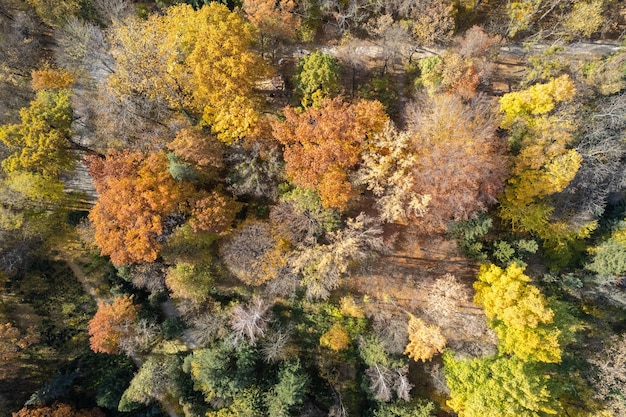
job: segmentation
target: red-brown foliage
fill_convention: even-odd
[[[347,173],[359,163],[364,141],[368,136],[383,129],[388,119],[384,112],[383,105],[376,101],[362,100],[354,104],[345,103],[339,98],[322,100],[319,107],[310,107],[300,112],[288,106],[284,110],[286,121],[273,124],[274,137],[285,146],[284,153],[287,174],[297,186],[317,190],[320,195],[323,206],[327,208],[332,207],[342,210],[346,208],[352,188],[347,179]]]
[[[496,202],[496,196],[503,188],[506,171],[506,162],[505,149],[496,134],[497,122],[491,104],[481,100],[475,100],[466,105],[459,97],[451,95],[440,95],[429,99],[412,117],[412,146],[417,158],[416,163],[411,173],[416,194],[431,196],[427,213],[417,222],[424,231],[440,231],[446,228],[446,222],[466,220],[477,212],[486,210],[487,206]]]

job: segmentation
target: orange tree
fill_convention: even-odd
[[[88,331],[90,335],[90,343],[91,349],[95,352],[114,354],[118,353],[121,339],[132,334],[139,307],[133,304],[132,297],[126,296],[116,298],[111,304],[106,304],[102,302],[98,302],[98,310],[88,325]]]
[[[161,246],[156,239],[163,233],[166,216],[185,211],[184,202],[192,191],[191,184],[176,182],[167,171],[167,159],[164,153],[155,153],[145,156],[140,152],[121,152],[113,151],[104,159],[94,157],[88,158],[89,169],[94,181],[99,197],[89,216],[95,228],[95,239],[103,254],[111,257],[112,262],[118,265],[154,261],[157,257]]]
[[[284,158],[286,162],[286,172],[296,186],[316,190],[320,195],[323,207],[344,210],[353,191],[347,175],[358,165],[367,138],[377,132],[383,130],[388,120],[382,104],[376,101],[361,100],[353,104],[343,102],[340,98],[321,100],[318,107],[310,107],[304,110],[297,110],[288,106],[284,109],[285,121],[272,124],[274,136],[284,147]]]

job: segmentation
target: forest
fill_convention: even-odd
[[[1,0],[0,5],[0,417],[620,417],[626,415],[626,2],[615,0],[134,0]]]

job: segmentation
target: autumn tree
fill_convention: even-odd
[[[168,8],[163,16],[152,14],[146,21],[133,18],[114,24],[111,36],[112,53],[116,62],[115,73],[109,77],[109,83],[119,95],[144,96],[153,99],[162,98],[173,108],[202,119],[222,142],[231,143],[252,133],[258,119],[257,106],[252,98],[255,83],[268,73],[267,67],[259,56],[250,49],[256,37],[256,30],[238,14],[229,11],[227,7],[218,3],[211,3],[195,10],[190,5],[179,5]]]
[[[91,349],[95,352],[114,354],[118,354],[121,339],[125,338],[132,334],[139,307],[134,304],[132,297],[126,296],[115,298],[112,303],[106,305],[103,301],[98,303],[98,310],[94,316],[89,322],[88,329],[90,336],[90,343]]]
[[[410,316],[408,327],[408,331],[409,343],[406,347],[405,352],[409,357],[416,361],[420,360],[425,361],[430,360],[436,353],[442,353],[447,341],[441,332],[441,329],[436,326],[426,324],[422,319]]]
[[[103,254],[111,256],[111,260],[117,265],[155,261],[162,244],[156,239],[163,233],[167,216],[184,211],[182,205],[192,190],[190,184],[179,183],[170,176],[167,170],[167,159],[164,153],[153,153],[146,156],[139,152],[121,152],[113,151],[104,159],[93,157],[88,160],[90,170],[99,198],[90,213],[90,218],[96,230],[95,239]]]
[[[310,107],[300,112],[288,107],[284,110],[286,121],[272,124],[275,138],[285,146],[284,153],[287,174],[298,187],[317,190],[325,208],[333,207],[341,210],[345,209],[353,191],[347,175],[358,165],[365,142],[371,135],[382,130],[388,120],[380,103],[362,100],[354,104],[343,103],[340,98],[322,100],[318,107]]]
[[[39,336],[34,327],[28,329],[24,332],[10,323],[5,323],[0,326],[0,381],[10,375],[17,371],[13,366],[16,362],[22,351],[32,345],[39,341]]]
[[[285,249],[279,240],[273,235],[269,224],[258,221],[251,221],[241,225],[220,248],[220,254],[227,268],[239,279],[249,285],[260,285],[276,277],[280,270],[286,263],[286,259],[283,255]]]
[[[267,47],[271,50],[273,55],[278,42],[283,41],[289,42],[296,39],[298,27],[300,23],[300,19],[296,13],[296,3],[292,0],[281,0],[277,2],[272,0],[245,0],[241,6],[248,20],[258,28],[261,46],[263,52]]]
[[[199,180],[206,181],[210,180],[216,177],[220,168],[223,166],[223,156],[224,152],[223,145],[213,136],[205,132],[200,128],[185,128],[178,131],[173,141],[167,144],[167,148],[173,152],[175,156],[185,163],[190,165],[194,171],[194,176],[198,176]],[[170,172],[174,177],[178,179],[172,172],[172,168],[170,163]]]
[[[363,154],[364,164],[358,176],[360,181],[381,197],[378,203],[383,218],[393,221],[414,220],[422,230],[443,230],[449,221],[468,219],[495,202],[497,194],[501,189],[505,173],[504,149],[496,134],[496,123],[492,108],[489,103],[479,99],[466,104],[459,98],[451,95],[441,95],[429,99],[411,117],[410,138],[389,128],[382,134],[374,135],[370,149]]]
[[[10,155],[2,161],[2,167],[7,172],[24,171],[39,174],[46,178],[53,179],[58,179],[61,173],[71,169],[75,163],[75,157],[72,151],[70,142],[72,118],[72,108],[70,98],[70,91],[66,89],[51,89],[47,88],[39,91],[30,106],[20,110],[21,124],[16,124],[0,126],[0,140],[8,147]],[[41,76],[36,76],[37,86],[46,87]]]
[[[343,350],[348,347],[350,341],[350,337],[344,326],[340,323],[334,323],[326,332],[322,334],[319,340],[319,345],[328,348],[336,352]]]
[[[530,278],[523,273],[523,269],[514,263],[505,270],[493,265],[482,265],[477,281],[474,285],[476,291],[475,302],[483,307],[486,315],[499,338],[499,350],[506,354],[514,354],[523,361],[539,361],[551,363],[560,362],[562,350],[559,341],[561,330],[554,326],[554,312],[547,304],[546,300],[537,287],[529,284]]]
[[[554,261],[560,264],[567,263],[571,255],[569,245],[577,240],[588,236],[595,227],[595,222],[587,222],[582,225],[570,225],[565,221],[552,221],[554,206],[550,199],[552,195],[563,190],[575,176],[583,160],[576,150],[567,148],[572,143],[575,126],[572,121],[558,115],[555,109],[559,103],[567,102],[574,97],[575,91],[573,82],[567,74],[546,83],[534,85],[525,90],[506,94],[500,99],[500,109],[504,116],[500,126],[511,131],[510,143],[512,148],[517,151],[513,159],[512,176],[508,181],[500,200],[501,204],[500,215],[516,231],[533,233],[544,241],[544,247],[549,250]]]
[[[87,409],[80,409],[78,410],[68,404],[56,402],[49,406],[41,405],[33,407],[24,407],[17,412],[12,413],[12,417],[104,417],[105,413],[99,408]]]

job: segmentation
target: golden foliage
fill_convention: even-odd
[[[254,132],[258,117],[256,105],[252,98],[255,83],[270,72],[264,61],[250,48],[256,38],[256,30],[237,13],[230,12],[226,6],[213,2],[197,10],[188,5],[178,5],[168,8],[164,15],[153,14],[146,20],[130,19],[114,24],[111,37],[113,55],[116,61],[116,71],[108,80],[118,94],[140,94],[150,98],[163,98],[174,108],[193,113],[201,117],[222,142],[231,143]]]
[[[349,335],[344,326],[339,323],[336,323],[331,326],[331,328],[320,337],[320,346],[326,347],[337,352],[342,350],[346,348],[350,341]]]
[[[404,353],[414,360],[417,361],[421,360],[425,362],[431,359],[436,353],[442,353],[447,342],[439,327],[427,324],[421,319],[411,315],[408,324],[408,331],[409,341]]]
[[[537,287],[529,284],[530,278],[523,273],[524,269],[516,264],[512,264],[505,271],[493,264],[482,266],[477,281],[474,285],[476,291],[475,302],[484,308],[485,312],[500,340],[499,349],[505,353],[514,354],[524,361],[535,360],[546,362],[561,362],[561,350],[558,339],[560,330],[545,326],[552,323],[554,318],[554,313],[547,305],[547,301]]]
[[[74,82],[74,76],[67,71],[62,69],[52,68],[48,65],[41,69],[32,71],[31,75],[32,79],[32,87],[34,90],[57,89],[62,89],[69,88]]]

